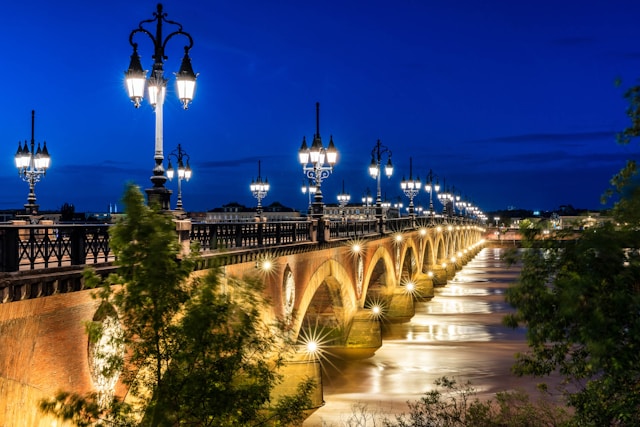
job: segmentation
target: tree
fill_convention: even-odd
[[[260,281],[230,279],[221,287],[218,271],[211,271],[203,277],[191,277],[198,255],[182,255],[171,216],[159,211],[157,206],[147,207],[137,186],[129,185],[123,199],[126,215],[112,228],[110,242],[117,260],[118,272],[102,279],[89,270],[85,275],[87,286],[101,286],[96,296],[102,300],[102,306],[113,306],[124,329],[109,336],[107,348],[124,347],[127,351],[96,355],[106,361],[100,373],[109,378],[119,373],[130,397],[125,404],[115,397],[97,394],[81,397],[64,393],[42,404],[42,410],[72,419],[77,424],[163,426],[185,425],[216,426],[287,425],[304,419],[304,410],[310,407],[310,395],[314,386],[310,379],[299,386],[298,393],[275,403],[270,403],[270,393],[281,380],[278,370],[287,358],[288,341],[280,328],[263,322],[261,312],[267,308]],[[103,323],[90,322],[86,328],[93,343],[107,336]]]
[[[541,376],[557,372],[565,381],[565,391],[568,403],[575,408],[577,422],[586,425],[635,425],[640,417],[640,273],[640,189],[635,162],[629,161],[611,181],[612,187],[604,197],[619,197],[612,211],[619,225],[609,223],[597,228],[584,230],[578,239],[550,242],[538,249],[524,251],[522,272],[517,284],[507,291],[507,300],[517,311],[504,320],[512,326],[526,324],[529,352],[519,355],[514,369],[517,373]],[[628,112],[633,125],[620,134],[620,141],[626,143],[640,134],[640,88],[632,88],[626,95],[631,105]],[[534,228],[527,237],[531,241],[537,237]]]

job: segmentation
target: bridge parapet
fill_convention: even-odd
[[[349,238],[359,238],[380,234],[384,234],[449,223],[460,224],[475,224],[476,221],[460,217],[417,218],[404,217],[383,220],[382,227],[376,219],[351,221],[332,221],[327,219],[308,221],[190,223],[190,227],[185,227],[185,221],[177,221],[176,229],[182,241],[199,242],[202,251],[207,252],[219,250],[268,248],[305,243],[318,243]],[[115,259],[109,245],[109,229],[113,224],[0,224],[0,272],[12,272],[22,270],[37,270],[111,262]]]
[[[109,244],[109,229],[113,224],[0,224],[0,303],[17,301],[84,289],[82,282],[82,271],[88,264],[105,274],[113,270],[114,256]],[[310,221],[192,223],[188,220],[176,220],[177,235],[185,251],[189,250],[191,243],[198,242],[204,258],[199,268],[209,268],[216,265],[239,263],[258,260],[263,252],[290,254],[311,251],[353,240],[366,240],[396,233],[456,224],[478,224],[473,220],[462,218],[417,218],[406,217],[383,220],[381,225],[378,219],[347,221],[323,219]],[[434,284],[446,283],[446,276],[441,280],[435,277]]]

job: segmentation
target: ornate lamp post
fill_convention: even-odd
[[[429,194],[429,211],[432,218],[435,214],[433,204],[433,192],[439,192],[440,188],[439,182],[437,180],[434,184],[433,180],[435,176],[430,168],[427,178],[428,180],[425,184],[425,189]]]
[[[346,193],[344,187],[344,181],[343,179],[342,186],[342,193],[338,194],[337,198],[341,211],[342,219],[345,220],[345,206],[349,203],[350,199],[350,194]]]
[[[39,205],[36,204],[35,185],[45,174],[50,165],[50,159],[45,140],[42,150],[39,142],[36,151],[35,147],[34,130],[35,115],[35,111],[32,109],[32,118],[31,133],[30,150],[26,140],[23,147],[18,142],[18,149],[15,155],[15,163],[19,174],[25,182],[29,182],[29,188],[28,203],[24,205],[26,214],[31,215],[37,214]]]
[[[259,218],[262,214],[263,211],[261,203],[262,199],[266,196],[270,188],[270,186],[267,179],[265,177],[265,181],[262,181],[261,174],[261,163],[259,160],[258,165],[258,175],[255,181],[253,179],[250,185],[250,189],[253,195],[257,199],[258,205],[257,203],[256,216]]]
[[[381,219],[383,214],[381,191],[381,164],[382,158],[385,153],[387,154],[387,162],[385,168],[385,173],[388,179],[393,175],[393,166],[391,160],[392,153],[389,148],[381,144],[380,140],[378,140],[371,153],[371,162],[369,168],[369,172],[372,178],[377,180],[376,211],[376,217]]]
[[[181,182],[184,178],[188,182],[192,175],[192,171],[189,164],[190,157],[181,147],[179,143],[177,149],[173,150],[168,156],[169,159],[168,166],[166,173],[169,180],[173,179],[175,172],[171,163],[171,157],[175,158],[178,165],[178,197],[176,205],[176,210],[183,211],[181,186]],[[186,168],[184,164],[184,160],[186,160]]]
[[[414,180],[412,177],[412,158],[410,158],[410,175],[409,180],[402,179],[401,184],[401,188],[404,193],[409,199],[410,201],[408,209],[409,215],[413,217],[415,215],[413,199],[419,192],[421,188],[421,183],[419,177]]]
[[[163,12],[162,4],[158,4],[152,19],[144,20],[140,22],[138,27],[132,31],[129,37],[129,42],[133,48],[129,68],[125,73],[125,77],[128,94],[137,109],[143,100],[145,86],[148,87],[149,102],[154,108],[156,116],[155,125],[155,165],[151,179],[154,187],[146,190],[149,202],[158,202],[163,210],[169,210],[171,191],[164,187],[166,180],[163,167],[163,106],[166,92],[167,80],[164,76],[163,65],[166,58],[165,49],[167,42],[175,36],[181,35],[187,38],[188,43],[184,48],[185,53],[179,70],[176,76],[178,97],[186,110],[194,95],[196,79],[196,75],[193,71],[190,58],[188,54],[193,45],[193,40],[191,36],[182,30],[182,25],[178,23],[167,19],[167,14]],[[133,41],[134,36],[139,33],[147,35],[153,44],[154,50],[153,58],[154,62],[151,74],[147,80],[145,71],[143,70],[137,50],[138,44]],[[163,23],[174,25],[178,28],[163,38]],[[155,35],[142,25],[156,23]]]
[[[316,103],[316,130],[311,147],[307,147],[306,138],[303,137],[302,145],[298,152],[301,165],[306,176],[313,181],[316,188],[315,196],[312,206],[312,217],[318,219],[323,216],[323,206],[321,186],[323,180],[329,177],[337,160],[337,152],[331,135],[327,149],[322,144],[319,129],[319,103]]]
[[[312,212],[312,195],[316,195],[315,194],[317,190],[316,186],[312,184],[312,179],[308,178],[306,183],[304,179],[303,180],[301,189],[303,194],[308,194],[308,214],[310,215]]]
[[[453,201],[453,195],[446,186],[446,181],[447,180],[443,179],[443,183],[442,190],[437,196],[439,200],[443,207],[443,215],[447,216],[451,216],[452,214],[451,210]]]
[[[365,195],[363,195],[362,200],[363,205],[366,207],[366,217],[369,218],[370,214],[370,206],[372,205],[373,199],[370,193],[370,191],[368,187]]]

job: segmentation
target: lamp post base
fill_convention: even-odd
[[[31,202],[28,203],[24,205],[26,215],[37,215],[38,213],[39,205]]]
[[[144,190],[147,195],[147,201],[149,206],[157,203],[161,210],[167,211],[170,210],[170,198],[172,191],[164,187],[153,187]]]
[[[313,219],[319,219],[323,218],[324,214],[324,204],[320,201],[314,201],[312,205],[312,211],[311,209]]]

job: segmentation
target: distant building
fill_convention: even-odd
[[[236,202],[231,202],[221,207],[212,209],[205,214],[204,218],[197,214],[197,218],[206,222],[245,221],[256,221],[256,208],[249,208]],[[278,202],[273,202],[272,204],[263,207],[263,211],[261,217],[263,221],[286,220],[296,220],[301,219],[300,212],[292,208],[287,207]],[[194,216],[190,214],[190,218],[194,219]]]
[[[556,226],[553,228],[580,230],[601,226],[606,222],[614,221],[612,217],[602,215],[598,212],[588,212],[590,213],[579,215],[557,215],[552,218],[552,223]]]
[[[348,204],[341,208],[338,204],[328,204],[324,205],[324,214],[331,219],[361,220],[368,219],[374,219],[376,216],[376,208],[375,204],[365,205],[367,204],[352,203],[354,204]],[[383,216],[390,218],[397,218],[401,215],[399,209],[395,207],[383,207]]]

